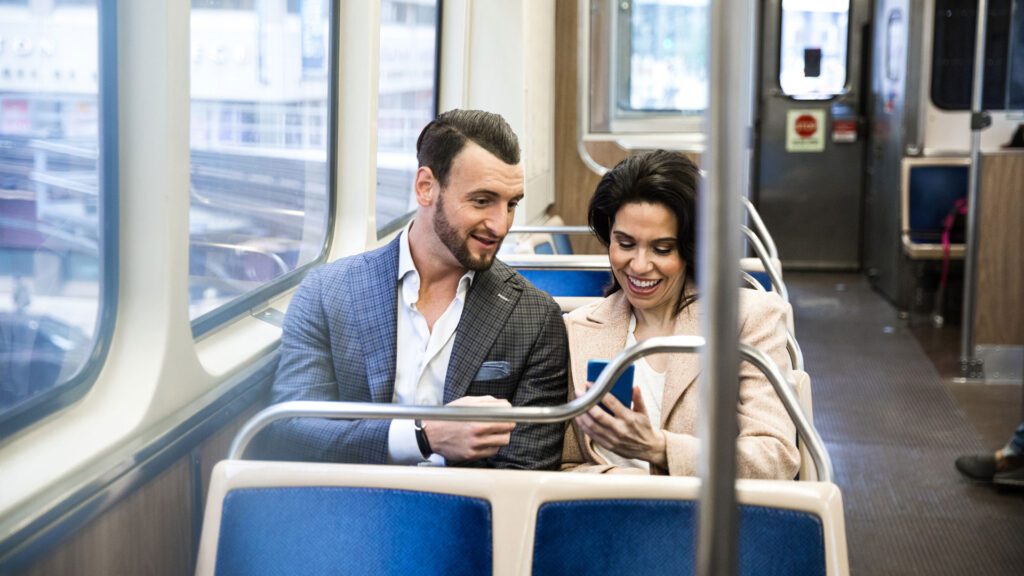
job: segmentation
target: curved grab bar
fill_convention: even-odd
[[[739,349],[742,358],[762,371],[772,384],[790,417],[797,429],[798,436],[806,442],[809,454],[814,462],[819,481],[832,483],[833,471],[831,460],[825,448],[824,443],[817,431],[809,421],[801,409],[793,387],[785,378],[776,364],[762,351],[745,344],[740,344]]]
[[[577,104],[576,125],[576,141],[578,155],[585,166],[599,176],[603,176],[608,170],[591,156],[585,144],[585,127],[589,114],[589,48],[590,26],[590,0],[578,0],[577,11],[577,87],[576,100]]]
[[[704,346],[705,338],[698,336],[678,335],[650,338],[625,349],[609,362],[593,386],[582,395],[563,405],[551,407],[514,407],[506,408],[397,405],[379,403],[293,401],[269,406],[248,420],[234,437],[229,450],[228,459],[240,459],[252,439],[266,426],[278,420],[300,417],[313,417],[335,419],[364,419],[419,418],[456,421],[511,421],[537,423],[553,423],[565,421],[582,413],[597,404],[627,367],[635,361],[650,354],[672,352],[694,353]],[[776,364],[764,353],[746,344],[739,344],[740,357],[762,371],[772,385],[797,429],[799,437],[805,440],[816,469],[819,481],[832,482],[832,464],[819,435],[804,415],[792,386],[785,378]]]
[[[756,255],[761,261],[767,273],[776,292],[782,297],[784,301],[789,302],[788,291],[782,281],[778,271],[769,258],[764,245],[753,231],[745,225],[741,225],[741,231],[746,235],[752,246]]]
[[[793,334],[786,328],[787,344],[787,350],[789,353],[792,363],[794,369],[800,370],[804,370],[804,360],[801,347]]]
[[[740,270],[740,274],[742,279],[754,289],[758,291],[767,293],[767,291],[761,283],[760,281],[759,281],[750,274],[744,270]]]
[[[542,233],[555,234],[578,235],[588,235],[592,234],[592,230],[587,226],[580,226],[564,225],[560,226],[540,225],[526,225],[522,226],[513,226],[509,229],[508,234],[523,234]]]
[[[768,253],[769,257],[773,259],[779,259],[778,251],[773,239],[766,227],[757,210],[747,197],[741,197],[741,200],[749,216],[754,228],[759,236],[763,241]]]
[[[358,418],[366,419],[417,418],[460,421],[553,423],[567,420],[582,413],[598,403],[611,389],[613,384],[632,362],[649,354],[667,352],[695,352],[705,345],[705,338],[698,336],[677,335],[651,338],[625,349],[609,362],[592,387],[583,395],[563,405],[551,407],[519,407],[501,408],[479,407],[421,406],[376,403],[293,401],[272,405],[256,414],[242,427],[233,440],[228,455],[228,459],[239,459],[254,436],[267,425],[281,419],[299,417],[317,417],[335,419]]]

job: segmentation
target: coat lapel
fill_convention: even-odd
[[[661,426],[664,429],[672,412],[677,408],[677,402],[686,390],[694,384],[700,372],[700,353],[670,355],[666,375],[662,401]],[[701,313],[698,301],[694,301],[676,317],[674,334],[680,334],[695,335],[699,334],[699,320]]]
[[[445,404],[464,396],[500,332],[506,324],[522,293],[522,288],[514,279],[514,273],[504,264],[496,260],[490,269],[477,273],[470,288],[460,321],[457,328],[446,378],[444,397]]]
[[[397,313],[397,282],[399,247],[398,243],[403,236],[399,235],[396,239],[380,250],[366,254],[366,269],[355,284],[359,294],[365,295],[368,313],[361,315],[361,333],[368,335],[362,342],[389,342],[389,346],[365,348],[367,382],[370,390],[372,401],[380,403],[389,403],[393,400],[396,367]]]

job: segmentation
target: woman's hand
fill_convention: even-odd
[[[611,394],[607,394],[602,402],[613,414],[608,413],[598,406],[594,406],[587,412],[576,417],[576,421],[583,431],[600,446],[624,457],[643,460],[662,468],[667,468],[666,439],[663,430],[654,428],[647,413],[640,389],[635,387],[633,391],[634,411],[623,405]],[[588,382],[588,387],[594,385]]]

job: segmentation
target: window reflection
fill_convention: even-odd
[[[330,9],[329,0],[193,0],[191,18],[191,67],[190,316],[194,320],[318,258],[325,240],[328,214],[328,105]]]
[[[384,0],[381,6],[380,55],[379,63],[378,136],[376,218],[378,233],[387,233],[400,225],[416,206],[411,184],[417,168],[415,152],[416,139],[424,126],[435,117],[436,73],[436,57],[438,6],[437,0]]]
[[[27,2],[0,2],[0,225],[0,420],[44,393],[72,380],[86,365],[96,339],[102,289],[100,251],[102,243],[100,222],[103,191],[99,187],[98,20],[96,1],[78,0],[30,7]]]
[[[798,97],[828,97],[842,92],[847,76],[847,63],[849,0],[783,0],[782,13],[780,62],[780,85],[785,94]]]

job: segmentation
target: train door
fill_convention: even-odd
[[[864,153],[863,74],[869,71],[864,50],[871,10],[871,0],[767,0],[762,15],[755,200],[761,214],[774,237],[785,266],[803,268],[856,269],[860,266],[861,217]]]

